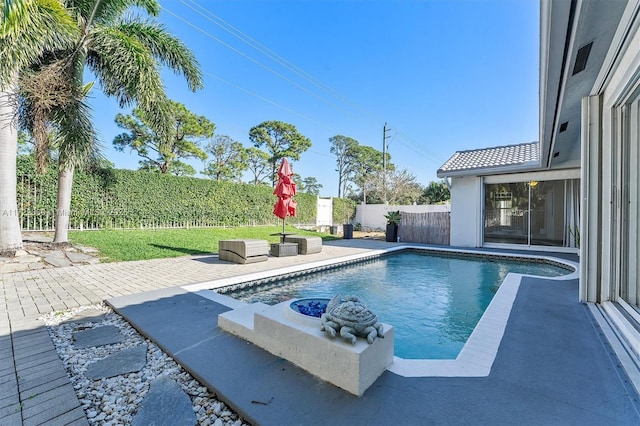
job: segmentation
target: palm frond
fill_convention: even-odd
[[[29,131],[33,137],[35,143],[36,163],[38,171],[43,173],[50,159],[51,134],[53,130],[51,119],[55,112],[66,107],[72,103],[84,98],[84,93],[73,85],[72,81],[69,77],[70,70],[64,67],[63,61],[56,61],[52,63],[30,68],[22,72],[19,79],[19,109],[20,127]]]
[[[159,64],[152,52],[136,35],[122,32],[118,26],[114,27],[95,26],[91,35],[91,42],[88,47],[87,58],[87,65],[94,72],[103,91],[106,95],[116,97],[121,107],[135,104],[146,113],[155,130],[160,134],[169,134],[170,110],[161,78]]]
[[[4,86],[13,77],[15,72],[25,68],[36,61],[43,52],[69,47],[79,37],[79,29],[77,24],[64,6],[60,0],[14,0],[2,2],[2,21],[0,25],[0,87]]]
[[[137,39],[144,45],[161,64],[170,68],[177,74],[182,74],[186,79],[190,89],[193,91],[202,88],[202,75],[199,68],[199,64],[192,51],[180,40],[169,33],[163,25],[153,21],[149,21],[143,22],[132,19],[128,21],[120,23],[117,27],[121,32]]]
[[[91,39],[87,54],[87,64],[97,77],[104,92],[107,96],[115,96],[121,107],[129,106],[137,100],[147,101],[164,93],[164,89],[156,61],[149,51],[138,39],[111,27],[95,26],[92,32]]]
[[[151,16],[157,16],[160,12],[161,8],[157,0],[67,0],[67,6],[75,11],[89,27],[96,23],[111,23],[121,18],[126,11],[136,7]]]
[[[53,116],[52,120],[57,126],[56,136],[58,136],[57,145],[59,154],[58,161],[58,165],[61,170],[72,166],[75,167],[86,165],[96,161],[100,154],[100,144],[92,122],[91,108],[83,99],[70,104],[66,108],[58,110]]]

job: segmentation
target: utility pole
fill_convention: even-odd
[[[383,171],[386,172],[386,160],[387,144],[387,140],[389,136],[387,136],[387,131],[392,129],[387,129],[387,124],[385,121],[383,128],[383,148],[382,152],[383,154],[382,163],[383,167]]]
[[[387,139],[391,136],[387,136],[387,132],[392,129],[387,127],[387,123],[385,121],[383,128],[383,152],[382,150],[383,156],[382,160],[383,170],[383,202],[387,203],[386,182],[386,170],[387,166],[386,162],[387,149],[388,151],[387,144]]]

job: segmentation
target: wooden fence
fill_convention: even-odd
[[[401,242],[406,242],[426,244],[445,245],[450,245],[450,212],[413,213],[401,212],[401,221],[397,231]]]

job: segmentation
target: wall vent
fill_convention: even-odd
[[[572,76],[582,71],[586,68],[587,61],[593,44],[591,41],[590,43],[580,48],[577,53],[573,71]]]
[[[559,134],[560,133],[565,132],[568,126],[568,122],[565,122],[561,123],[559,130]]]

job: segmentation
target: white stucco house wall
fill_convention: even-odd
[[[623,364],[630,357],[629,365],[636,365],[636,371],[629,373],[636,388],[640,388],[640,373],[637,368],[640,357],[640,235],[638,228],[640,211],[640,0],[590,1],[563,2],[546,0],[541,2],[541,136],[547,150],[545,160],[557,150],[579,153],[581,176],[581,234],[579,299],[589,304],[597,318],[604,317],[614,328],[618,343],[624,348],[619,354]],[[572,131],[560,132],[562,126]]]
[[[614,348],[636,389],[640,389],[640,166],[640,0],[540,0],[540,129],[538,142],[455,153],[439,170],[438,175],[449,180],[451,187],[451,244],[461,246],[497,246],[579,252],[580,259],[579,300],[586,303]],[[575,236],[579,230],[579,249]]]

